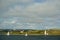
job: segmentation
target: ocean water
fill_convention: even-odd
[[[41,35],[31,36],[30,34],[30,36],[18,35],[11,35],[9,36],[5,35],[0,35],[0,40],[60,40],[60,36],[55,35],[57,36],[49,36]]]

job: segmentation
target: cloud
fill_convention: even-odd
[[[46,29],[47,26],[47,29],[54,28],[59,28],[60,21],[59,23],[58,19],[51,18],[47,18],[39,19],[40,20],[44,20],[42,22],[38,22],[37,23],[38,19],[29,19],[33,22],[29,22],[28,19],[27,17],[27,19],[25,18],[21,19],[23,18],[18,17],[14,17],[12,18],[7,19],[9,18],[1,19],[3,20],[0,25],[1,26],[0,29]]]
[[[36,2],[36,1],[32,1],[32,0],[1,0],[2,6],[0,8],[2,7],[4,11],[5,10],[4,8],[6,8],[6,11],[5,12],[3,11],[4,13],[1,15],[2,17],[7,17],[7,19],[11,17],[13,17],[11,21],[8,21],[4,19],[4,21],[2,22],[1,26],[8,26],[11,25],[11,27],[13,26],[14,27],[15,26],[15,28],[34,28],[35,29],[35,28],[38,28],[39,29],[40,28],[44,29],[47,26],[47,28],[54,28],[54,27],[59,27],[60,25],[59,24],[60,24],[60,22],[59,22],[60,20],[59,20],[60,18],[59,18],[60,17],[60,0],[47,0],[43,2]],[[21,5],[21,3],[28,3],[30,5],[24,4],[24,6],[23,5]],[[44,25],[40,25],[39,23],[44,24]],[[44,28],[42,28],[41,26],[44,26]],[[7,25],[6,22],[9,24]],[[19,25],[19,24],[22,24],[22,25]],[[5,28],[5,27],[2,27],[2,28]],[[19,3],[19,5],[17,3]],[[13,4],[13,7],[12,4]],[[14,25],[11,24],[14,24]],[[5,6],[3,7],[3,6]],[[9,7],[7,8],[7,7]],[[15,18],[15,17],[17,17]],[[17,22],[15,23],[15,22]],[[31,24],[31,23],[33,23]],[[35,23],[37,23],[35,24]],[[52,26],[50,27],[50,26]],[[10,19],[9,20],[10,20]],[[27,23],[28,23],[28,24]],[[58,24],[59,23],[59,24]],[[7,27],[8,28],[8,27]]]
[[[21,3],[25,3],[23,4],[28,3],[34,1],[32,0],[0,0],[0,7],[4,7],[14,4]]]
[[[54,1],[50,0],[45,1],[47,2],[41,3],[37,3],[35,2],[31,4],[24,8],[23,7],[23,6],[16,5],[15,4],[14,9],[10,7],[8,11],[4,13],[8,15],[4,15],[2,16],[9,16],[9,15],[12,16],[20,16],[33,17],[37,18],[44,17],[53,17],[57,15],[60,15],[60,6],[59,8],[60,4],[59,0],[52,0]],[[58,4],[58,5],[57,6],[57,4]]]

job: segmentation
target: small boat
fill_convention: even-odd
[[[25,35],[26,36],[28,36],[27,32]]]
[[[11,33],[7,32],[7,36],[11,35],[9,34]]]
[[[44,34],[47,35],[48,35],[47,31],[45,29]]]

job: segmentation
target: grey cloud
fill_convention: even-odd
[[[41,27],[38,27],[42,25],[37,25],[38,23],[44,24],[43,26],[46,25],[48,26],[48,28],[52,28],[52,27],[54,28],[54,27],[58,27],[59,25],[54,25],[59,23],[60,24],[60,22],[57,22],[60,21],[59,19],[60,19],[59,17],[60,17],[60,0],[48,0],[45,2],[44,3],[37,3],[35,2],[25,7],[25,8],[22,8],[22,6],[21,5],[15,5],[14,8],[11,7],[8,8],[8,11],[4,12],[3,14],[2,17],[8,17],[7,20],[5,18],[4,21],[0,24],[0,26],[3,26],[3,27],[0,28],[5,28],[5,27],[8,28],[8,27],[6,27],[7,26],[11,25],[10,29],[13,26],[14,27],[15,26],[15,29],[17,26],[18,28],[26,28],[26,25],[29,25],[29,24],[26,24],[26,23],[37,23],[36,25],[36,27],[34,27],[33,25],[30,24],[30,26],[28,28],[31,28],[31,27],[36,28],[37,27],[37,28],[41,28]],[[5,2],[2,0],[2,2],[3,3],[2,6],[4,6],[5,7],[18,1],[17,0],[14,1],[14,0],[5,0]],[[12,18],[12,20],[9,19],[10,16]],[[16,18],[12,18],[12,17],[16,17]],[[16,20],[16,24],[14,20]],[[19,25],[21,23],[22,25]],[[24,22],[25,24],[23,25]],[[9,4],[8,2],[10,2]],[[14,25],[11,24],[14,24]],[[21,27],[18,26],[21,26]],[[22,27],[25,26],[25,27]],[[9,24],[7,25],[7,24]],[[50,26],[52,26],[50,27]],[[18,0],[19,1],[19,0]],[[7,2],[6,1],[7,1]],[[6,2],[6,3],[5,2]],[[5,3],[5,4],[4,4]],[[7,20],[8,20],[8,21]],[[4,26],[5,26],[5,27]],[[44,28],[45,28],[45,27]]]

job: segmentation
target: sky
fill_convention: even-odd
[[[51,29],[56,28],[60,29],[60,0],[0,0],[0,29]]]

